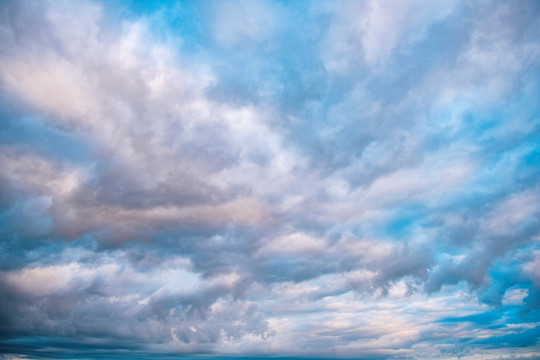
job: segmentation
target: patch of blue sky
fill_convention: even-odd
[[[480,146],[489,154],[495,151],[502,151],[513,143],[518,142],[525,138],[532,136],[538,136],[538,120],[534,120],[540,115],[540,107],[534,99],[533,91],[529,89],[517,92],[505,100],[505,104],[480,104],[469,99],[459,99],[443,106],[434,108],[429,116],[429,124],[433,127],[429,130],[431,135],[443,140],[447,139],[442,143],[451,142]],[[534,89],[538,89],[538,82],[532,83]]]
[[[428,216],[428,210],[426,207],[419,204],[408,204],[392,209],[387,220],[381,223],[375,233],[375,235],[383,237],[388,237],[397,241],[406,241],[411,239],[411,236],[417,227],[422,227],[424,224]]]
[[[536,326],[536,327],[522,331],[518,332],[510,332],[506,334],[499,336],[490,336],[485,338],[481,338],[471,339],[470,344],[483,344],[488,345],[488,348],[495,349],[501,348],[516,347],[531,347],[537,345],[540,338],[540,326]]]
[[[156,43],[166,44],[168,48],[183,56],[204,54],[210,48],[211,40],[209,29],[204,20],[204,6],[201,2],[172,0],[162,1],[132,1],[115,1],[113,2],[119,14],[119,20],[130,22],[141,21],[146,25],[149,32],[149,38],[145,41]]]
[[[504,312],[500,311],[492,310],[487,311],[463,316],[441,318],[436,321],[436,323],[468,323],[479,326],[486,327],[498,328],[505,325],[500,323],[500,320],[504,317]]]
[[[21,228],[13,229],[8,226],[2,228],[9,231],[9,237],[3,237],[3,241],[0,245],[0,268],[2,271],[22,268],[34,263],[46,263],[48,258],[52,255],[57,254],[65,249],[64,239],[57,239],[45,238],[41,236],[36,236],[19,230]],[[57,259],[53,257],[51,262]],[[60,240],[55,242],[53,240]],[[47,221],[48,219],[43,220]]]
[[[2,270],[18,268],[30,264],[53,265],[58,262],[73,261],[82,261],[83,257],[97,249],[95,237],[90,233],[82,234],[73,239],[67,239],[59,236],[53,237],[49,235],[53,224],[53,219],[33,209],[26,211],[20,208],[28,205],[24,203],[19,206],[14,206],[8,211],[0,211],[0,221],[1,235],[4,241],[0,242],[0,266]]]
[[[19,147],[46,157],[51,157],[62,160],[66,160],[75,164],[92,165],[95,160],[95,155],[93,147],[83,134],[77,135],[70,131],[67,132],[55,127],[50,126],[49,122],[42,119],[36,116],[32,117],[18,117],[10,115],[6,115],[0,130],[0,142],[5,145]]]
[[[115,3],[119,6],[121,6],[125,16],[137,18],[150,15],[162,10],[171,8],[177,5],[180,2],[177,0],[126,0],[115,1],[113,0],[112,3]]]
[[[483,311],[461,316],[446,317],[436,320],[433,324],[440,324],[445,328],[450,331],[459,327],[462,333],[471,335],[457,339],[453,339],[452,343],[457,340],[459,342],[466,343],[472,348],[479,344],[491,344],[495,347],[519,346],[520,340],[528,344],[520,346],[530,346],[535,344],[539,340],[534,338],[538,332],[538,315],[532,313],[525,315],[519,312],[520,307],[516,306],[505,306],[500,309]],[[500,341],[512,341],[513,344],[502,345]],[[472,334],[484,333],[484,336],[477,336]]]

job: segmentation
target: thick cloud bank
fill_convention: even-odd
[[[5,0],[0,2],[0,348],[0,358],[58,358],[299,357],[379,359],[540,359],[540,3],[536,1],[333,1],[293,2],[271,1],[62,1]]]

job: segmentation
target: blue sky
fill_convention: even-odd
[[[203,358],[436,359],[540,359],[540,3],[536,1],[264,1],[6,1],[0,3],[0,353],[3,359]]]

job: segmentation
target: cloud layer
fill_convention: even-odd
[[[3,1],[0,7],[0,352],[13,359],[19,356],[84,358],[204,356],[220,357],[427,358],[540,359],[540,169],[540,5],[534,1],[507,2],[415,1],[396,3],[385,1],[306,2],[250,1],[167,2],[31,1]]]

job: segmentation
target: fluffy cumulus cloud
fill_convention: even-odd
[[[197,358],[266,357],[400,359],[540,359],[540,25],[540,4],[536,1],[342,1],[316,2],[247,1],[5,1],[0,4],[0,349],[1,358]]]

